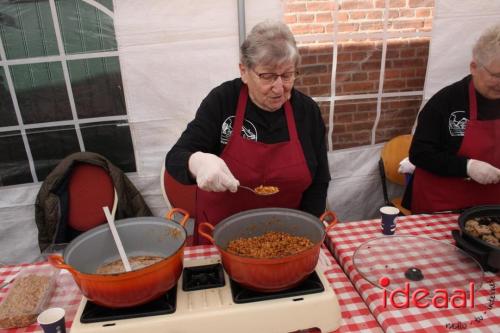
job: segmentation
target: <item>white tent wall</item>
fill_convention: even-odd
[[[167,1],[159,0],[114,0],[114,19],[128,118],[136,155],[137,173],[127,174],[140,191],[156,216],[161,216],[168,210],[160,189],[160,172],[164,157],[194,115],[199,104],[210,90],[222,82],[238,76],[238,19],[237,0],[186,1],[176,0]],[[500,1],[463,1],[444,0],[436,2],[436,17],[433,30],[424,95],[429,96],[445,85],[465,75],[470,57],[470,44],[489,23],[498,22],[500,15]],[[365,146],[329,152],[328,156],[332,178],[328,192],[328,206],[337,213],[343,222],[375,217],[383,202],[377,163],[382,143]],[[0,262],[26,262],[39,256],[33,204],[40,184],[10,186],[0,188]],[[283,19],[283,1],[250,0],[245,2],[247,31],[257,22],[267,18]],[[401,194],[401,188],[389,187],[390,194]]]

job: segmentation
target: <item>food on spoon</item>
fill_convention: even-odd
[[[240,238],[230,241],[226,251],[241,256],[257,258],[277,258],[292,255],[307,250],[315,245],[308,239],[306,237],[294,236],[284,232],[280,232],[270,231],[260,236],[245,238]]]
[[[133,256],[128,258],[132,269],[132,271],[140,269],[154,264],[160,261],[165,258],[160,256]],[[98,267],[95,274],[114,274],[126,272],[124,266],[122,261],[123,260],[119,259],[114,261],[104,264]]]
[[[266,186],[260,185],[253,190],[260,195],[267,195],[274,194],[279,192],[279,188],[274,186]]]

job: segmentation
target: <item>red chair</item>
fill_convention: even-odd
[[[102,208],[107,205],[111,211],[116,197],[113,183],[109,174],[102,168],[93,164],[77,163],[72,169],[68,185],[68,225],[75,230],[79,232],[84,232],[101,224],[106,222],[106,218]]]
[[[190,219],[187,224],[188,234],[187,245],[193,245],[193,240],[192,233],[190,229],[191,228],[196,217],[196,185],[186,185],[179,182],[172,177],[167,171],[163,162],[161,173],[161,183],[162,193],[169,209],[174,208],[181,208],[187,211],[190,215]]]

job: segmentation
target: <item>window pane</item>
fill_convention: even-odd
[[[376,143],[384,142],[398,135],[411,133],[412,128],[418,113],[422,100],[422,96],[410,96],[406,97],[392,97],[382,98],[381,113],[376,133],[375,139]]]
[[[346,95],[376,93],[378,92],[380,73],[382,50],[382,40],[353,40],[339,43],[338,48],[338,52],[336,78],[336,95]]]
[[[81,129],[86,151],[98,153],[106,157],[114,164],[120,168],[125,172],[134,172],[136,171],[134,150],[129,127],[126,122],[102,122],[100,123],[96,123],[81,125]]]
[[[105,116],[124,115],[126,114],[120,69],[118,57],[103,58],[68,61],[68,65],[78,118],[89,118]]]
[[[360,99],[358,100],[350,100],[336,101],[334,107],[334,124],[332,140],[333,140],[333,150],[367,145],[371,143],[371,135],[376,116],[377,104],[377,99]]]
[[[74,126],[58,126],[60,127],[41,128],[39,129],[27,130],[27,134],[29,143],[35,166],[36,173],[39,181],[43,181],[45,178],[60,161],[63,158],[73,153],[81,151],[80,150]]]
[[[319,96],[331,96],[331,90],[332,63],[333,55],[333,43],[308,42],[308,43],[299,44],[299,52],[301,56],[301,60],[299,70],[300,75],[298,77],[295,83],[295,88],[310,96],[316,97]]]
[[[100,51],[108,51],[117,49],[113,21],[111,17],[92,6],[80,0],[56,0],[56,4],[60,23],[65,51],[68,54],[82,53]],[[109,0],[106,7],[112,7],[112,1]]]
[[[8,59],[14,59],[45,56],[59,54],[49,5],[49,1],[0,1],[0,12],[6,19],[8,23],[0,25],[0,34],[5,50]]]
[[[13,126],[18,125],[17,118],[16,120],[15,112],[6,79],[5,74],[3,67],[0,67],[0,127],[5,126]]]
[[[113,0],[94,0],[99,3],[111,11],[113,11]]]
[[[31,182],[33,181],[30,170],[27,156],[20,132],[21,131],[12,131],[10,132],[4,132],[0,133],[0,186],[4,186]]]
[[[430,38],[400,38],[396,39],[389,39],[387,42],[387,47],[386,62],[384,80],[384,92],[406,91],[416,91],[423,90],[426,72]]]
[[[22,117],[25,124],[39,123],[72,119],[71,111],[66,86],[64,80],[61,63],[57,62],[52,62],[48,63],[42,63],[12,66],[11,70],[18,101]]]

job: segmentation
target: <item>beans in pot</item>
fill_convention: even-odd
[[[241,256],[257,258],[276,258],[288,256],[304,251],[314,246],[314,244],[308,239],[306,237],[294,236],[284,232],[280,232],[270,231],[260,236],[245,238],[240,238],[230,241],[227,250],[230,253]]]

